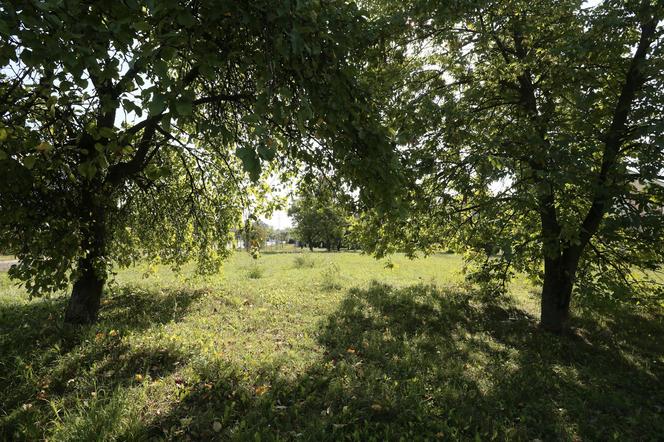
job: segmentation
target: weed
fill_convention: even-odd
[[[312,268],[316,266],[316,261],[311,254],[301,254],[296,256],[294,260],[294,267],[299,269]]]
[[[338,290],[342,288],[342,285],[340,279],[340,269],[338,265],[334,263],[329,263],[326,267],[321,274],[321,287],[327,291]]]
[[[264,274],[264,270],[260,265],[256,264],[252,264],[247,271],[247,277],[250,279],[258,279],[262,278]]]

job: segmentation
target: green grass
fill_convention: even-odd
[[[78,328],[62,325],[63,298],[31,300],[0,275],[0,440],[363,440],[659,440],[664,432],[664,324],[662,312],[650,312],[618,304],[575,305],[575,335],[558,338],[541,333],[536,327],[538,302],[526,281],[513,284],[510,297],[488,300],[463,283],[460,258],[451,254],[410,261],[401,256],[391,257],[392,266],[356,253],[315,253],[315,266],[298,266],[294,253],[266,253],[256,262],[243,252],[232,257],[219,277],[198,278],[186,272],[178,276],[165,269],[134,268],[120,272],[104,301],[98,325]],[[251,277],[255,268],[260,268],[260,278]]]

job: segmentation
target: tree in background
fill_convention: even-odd
[[[340,250],[349,224],[349,216],[343,204],[335,194],[333,187],[325,178],[320,177],[314,180],[302,183],[297,196],[289,209],[289,214],[293,219],[295,225],[293,229],[295,236],[311,250],[315,247],[321,245],[329,251],[333,249]]]
[[[265,248],[267,242],[272,232],[272,228],[264,222],[259,220],[252,221],[251,219],[245,221],[245,226],[243,230],[243,237],[245,248],[248,252],[252,253],[253,256],[257,258],[261,248]]]
[[[236,154],[251,179],[257,180],[265,163],[295,159],[322,167],[333,167],[356,184],[364,183],[362,194],[368,199],[389,195],[396,163],[387,135],[374,117],[366,86],[356,81],[364,48],[372,45],[372,27],[354,4],[335,0],[323,2],[261,1],[134,1],[120,2],[50,0],[38,2],[6,1],[0,8],[0,247],[16,254],[20,261],[9,274],[22,281],[33,296],[73,286],[65,317],[67,322],[86,323],[96,319],[104,286],[112,264],[126,265],[145,257],[176,265],[197,257],[200,271],[215,271],[225,254],[230,231],[239,224],[244,176],[232,154]]]
[[[281,229],[272,229],[269,238],[277,243],[283,247],[284,244],[288,244],[292,239],[292,232],[290,228],[285,228]]]
[[[573,289],[592,295],[629,293],[662,294],[640,270],[656,270],[664,260],[664,235],[661,205],[664,189],[656,184],[664,169],[664,51],[663,36],[664,2],[651,0],[602,2],[592,8],[580,1],[512,0],[479,2],[376,2],[379,11],[405,23],[392,52],[393,70],[407,74],[388,84],[393,93],[384,111],[413,173],[409,213],[395,220],[366,213],[361,222],[366,228],[365,245],[382,254],[394,247],[411,252],[452,247],[466,252],[480,266],[476,281],[505,283],[514,271],[524,271],[542,284],[541,324],[544,329],[560,333],[567,324]]]

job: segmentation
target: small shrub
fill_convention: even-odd
[[[331,263],[324,269],[321,275],[321,287],[327,291],[338,290],[342,288],[340,277],[340,269],[335,263]]]
[[[294,263],[295,268],[312,268],[316,266],[316,262],[314,258],[310,255],[306,254],[303,255],[295,256]]]
[[[263,268],[255,264],[251,266],[250,266],[247,272],[247,277],[251,279],[259,279],[263,276],[264,272]]]

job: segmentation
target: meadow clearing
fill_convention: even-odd
[[[266,253],[256,262],[242,251],[232,256],[219,276],[200,279],[187,269],[178,275],[165,268],[144,266],[120,271],[104,298],[99,323],[81,328],[62,324],[64,297],[31,300],[0,273],[0,440],[86,441],[91,440],[504,440],[661,440],[664,428],[664,322],[662,312],[614,303],[579,301],[573,306],[575,334],[558,338],[537,330],[538,292],[524,279],[513,284],[508,298],[483,297],[463,282],[461,257],[438,255],[413,261],[397,254],[387,262],[356,253]]]

